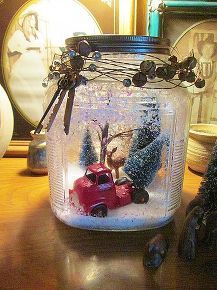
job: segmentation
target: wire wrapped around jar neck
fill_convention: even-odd
[[[101,53],[100,61],[93,63],[93,58],[86,59],[86,69],[82,71],[82,75],[87,78],[87,83],[93,80],[96,81],[117,82],[122,83],[123,86],[128,87],[133,87],[135,88],[144,87],[147,89],[160,89],[164,86],[163,88],[172,88],[171,83],[167,82],[164,82],[164,79],[157,77],[155,71],[156,68],[162,66],[162,64],[168,65],[171,63],[168,61],[169,55],[152,53],[147,54],[125,53]],[[140,83],[134,76],[135,74],[142,72],[140,76]],[[173,81],[175,87],[181,83],[178,79]],[[154,66],[148,68],[147,65],[153,65],[154,60]],[[143,62],[143,66],[141,65]]]
[[[125,88],[132,86],[139,88],[154,89],[159,89],[155,83],[165,82],[167,86],[160,88],[171,89],[177,87],[186,87],[182,82],[187,82],[191,86],[195,85],[196,87],[201,88],[205,85],[205,81],[200,78],[200,71],[196,59],[193,54],[187,57],[179,62],[176,56],[171,56],[166,60],[154,55],[147,53],[138,53],[136,63],[114,57],[117,53],[112,53],[112,59],[110,53],[108,54],[97,51],[92,52],[92,48],[86,40],[81,40],[77,46],[77,51],[73,50],[65,51],[60,55],[55,55],[52,63],[50,67],[50,72],[42,85],[47,86],[48,82],[54,78],[58,80],[58,87],[52,99],[40,121],[34,133],[39,133],[43,127],[43,121],[53,106],[47,127],[48,132],[51,127],[64,98],[67,94],[67,100],[64,118],[64,130],[67,136],[69,132],[70,123],[76,88],[81,85],[85,85],[89,82],[105,77],[117,82],[121,82]],[[136,55],[133,53],[127,53],[121,52],[121,55]],[[137,61],[141,56],[145,59]],[[85,77],[87,72],[90,77]]]

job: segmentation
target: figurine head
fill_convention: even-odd
[[[115,153],[117,151],[117,147],[113,148],[110,152],[110,150],[107,151],[107,155],[108,157],[112,157],[113,153]]]

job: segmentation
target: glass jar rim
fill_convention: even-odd
[[[142,35],[85,35],[83,36],[76,36],[66,39],[65,42],[67,49],[77,50],[78,45],[80,41],[86,40],[90,45],[93,51],[107,52],[138,53],[150,53],[169,54],[169,49],[170,43],[169,39],[158,37],[154,37]]]

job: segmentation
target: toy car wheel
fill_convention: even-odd
[[[135,191],[133,195],[133,202],[137,204],[142,204],[147,203],[149,199],[149,195],[147,191],[143,189],[135,189]]]
[[[118,179],[115,181],[115,185],[122,185],[130,182],[131,184],[132,182],[130,179],[125,176],[123,177],[122,177]]]
[[[107,215],[107,207],[104,205],[98,205],[94,207],[91,212],[91,216],[98,217],[106,217]]]

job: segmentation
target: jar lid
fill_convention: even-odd
[[[80,41],[85,40],[89,43],[93,51],[107,52],[142,53],[152,53],[169,54],[169,47],[170,43],[169,39],[157,37],[143,36],[127,35],[86,35],[82,36],[77,36],[66,39],[65,41],[67,49],[77,50],[77,46]]]

